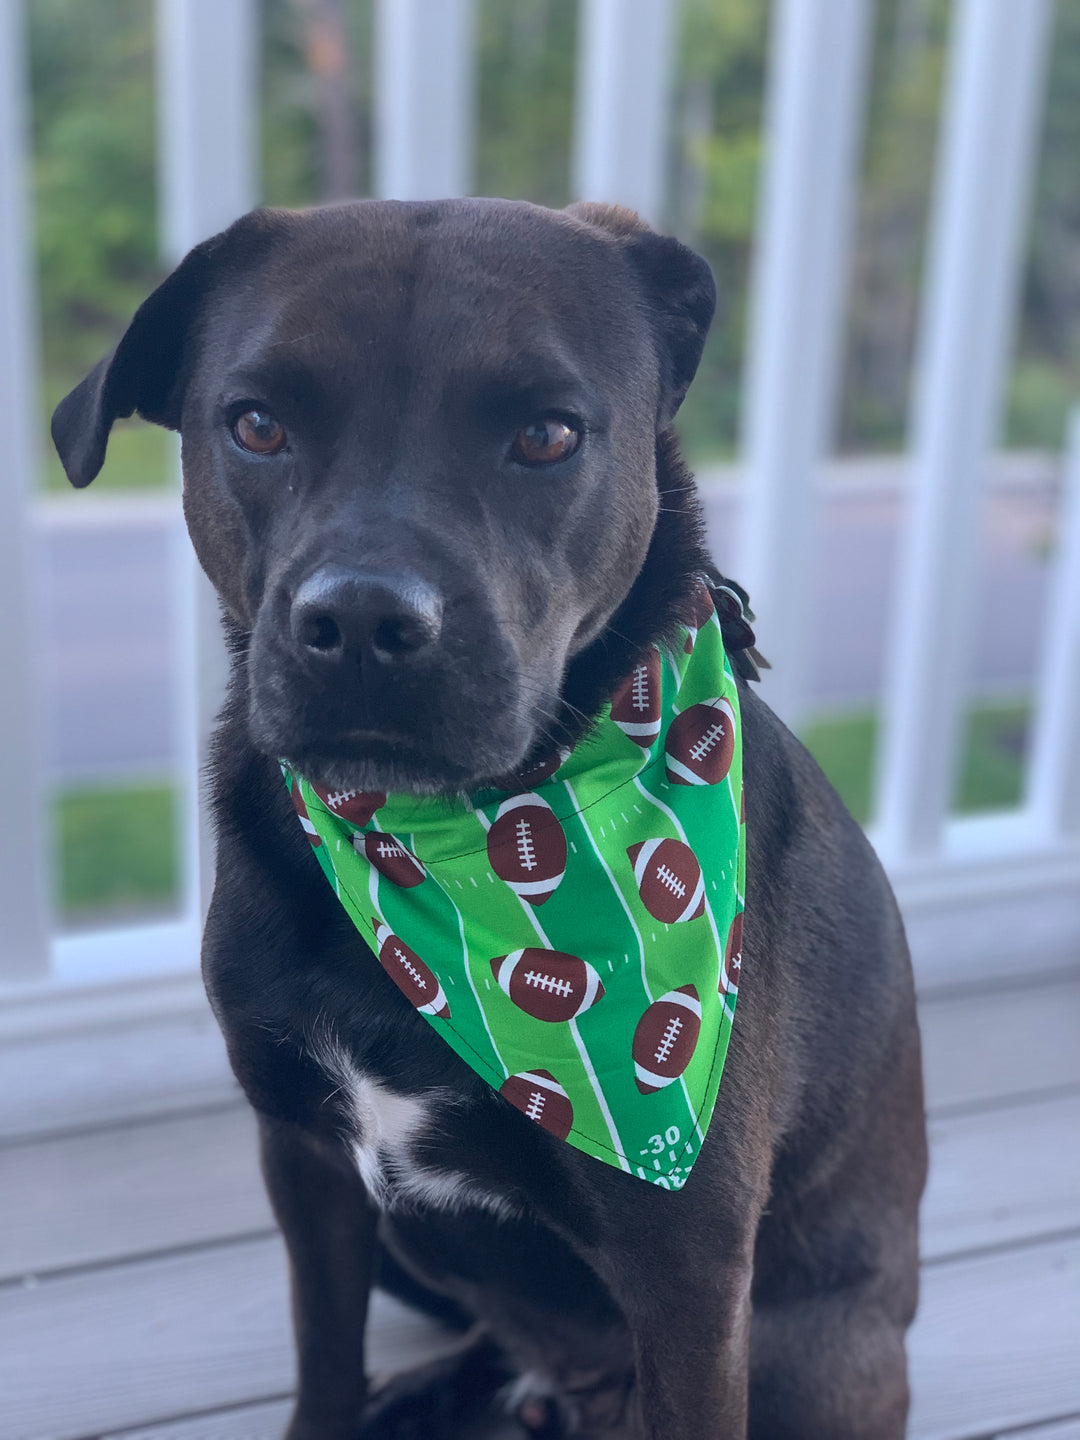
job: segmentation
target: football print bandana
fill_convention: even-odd
[[[403,994],[470,1067],[514,1106],[561,1140],[636,1177],[670,1189],[682,1188],[700,1150],[714,1107],[732,1026],[741,960],[745,860],[739,696],[712,599],[703,586],[698,622],[672,651],[651,648],[624,681],[586,739],[521,776],[521,792],[483,791],[465,800],[322,790],[283,766],[296,809],[324,872],[354,924]]]

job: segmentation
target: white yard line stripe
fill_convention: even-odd
[[[495,1041],[488,1022],[486,1013],[472,975],[468,957],[468,947],[465,939],[464,918],[459,910],[454,906],[458,919],[464,966],[467,980],[476,1000],[483,1024],[496,1057],[506,1077],[511,1073]],[[452,904],[448,893],[444,891],[447,899]]]
[[[651,1003],[656,997],[649,986],[646,971],[644,944],[641,933],[627,902],[606,860],[598,847],[578,802],[576,795],[569,781],[564,779],[563,783],[569,794],[581,825],[585,830],[594,852],[623,908],[627,918],[636,936],[639,948],[639,957],[643,987]]]
[[[593,1090],[609,1131],[613,1148],[618,1158],[620,1167],[629,1174],[631,1168],[601,1086],[579,1032],[576,1019],[568,1022],[570,1032],[578,1051],[581,1062]]]

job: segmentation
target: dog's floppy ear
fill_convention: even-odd
[[[136,412],[146,420],[178,430],[182,388],[181,377],[186,342],[199,304],[232,230],[215,236],[195,247],[139,308],[115,350],[105,358],[55,407],[50,432],[70,483],[79,488],[87,486],[103,467],[111,424]]]
[[[615,237],[639,273],[656,317],[661,348],[664,387],[659,417],[661,429],[669,424],[678,409],[697,370],[716,305],[717,293],[713,273],[707,261],[676,239],[655,233],[634,211],[618,206],[579,201],[566,208],[568,214]]]

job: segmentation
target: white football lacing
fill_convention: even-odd
[[[525,974],[524,978],[526,985],[536,988],[545,993],[565,998],[571,997],[573,993],[573,985],[568,980],[534,971],[530,971]]]
[[[695,745],[690,748],[690,757],[696,761],[701,761],[715,745],[726,734],[723,719],[714,723]]]
[[[639,711],[647,711],[649,706],[648,666],[645,662],[635,666],[633,674],[631,697],[632,708]]]
[[[327,797],[327,804],[330,809],[336,811],[339,807],[359,794],[355,789],[351,789],[338,792],[330,793]]]
[[[518,856],[521,867],[526,870],[530,870],[536,867],[538,863],[532,837],[531,826],[528,820],[520,818],[516,826]]]
[[[664,1064],[668,1059],[684,1023],[680,1017],[673,1017],[669,1022],[655,1053],[654,1058],[658,1064]]]
[[[394,954],[402,967],[421,990],[427,988],[426,982],[421,974],[408,958],[405,952],[398,947],[394,947]]]
[[[657,867],[656,875],[658,880],[673,894],[680,900],[685,894],[686,886],[669,868],[662,864]]]
[[[539,1122],[543,1112],[547,1098],[544,1092],[539,1089],[531,1093],[524,1113],[532,1120]]]

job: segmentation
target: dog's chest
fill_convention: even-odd
[[[478,1207],[506,1217],[514,1210],[509,1200],[463,1172],[422,1163],[416,1156],[417,1143],[426,1135],[437,1131],[455,1104],[453,1096],[438,1089],[421,1094],[402,1094],[360,1069],[342,1045],[324,1039],[313,1046],[317,1061],[334,1085],[335,1101],[344,1120],[348,1146],[372,1200],[383,1210],[424,1207],[454,1210]]]

